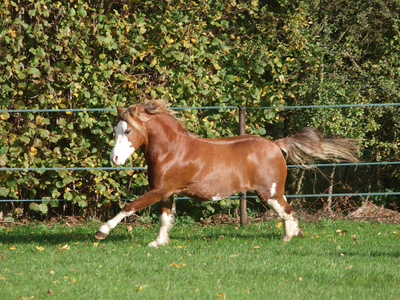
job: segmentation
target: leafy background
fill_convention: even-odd
[[[293,134],[303,126],[319,127],[325,134],[362,139],[362,160],[367,161],[398,161],[400,115],[397,107],[371,107],[327,109],[287,110],[278,107],[290,105],[389,103],[398,101],[400,64],[399,23],[400,5],[395,1],[285,1],[235,1],[182,1],[91,1],[5,0],[0,5],[0,109],[89,108],[113,108],[117,105],[127,106],[148,98],[166,99],[174,107],[199,106],[273,106],[278,108],[265,110],[247,110],[247,132],[276,139]],[[109,166],[109,156],[113,141],[114,112],[66,112],[60,113],[0,113],[0,167],[90,167]],[[2,209],[16,216],[81,215],[85,217],[105,217],[123,204],[122,199],[134,199],[145,191],[147,182],[145,172],[128,170],[114,171],[99,170],[85,171],[64,171],[38,172],[0,172],[0,199],[41,199],[41,202],[19,202],[4,204]],[[289,192],[302,193],[331,191],[338,192],[398,191],[399,171],[397,167],[376,166],[314,171],[291,170],[287,187]],[[204,137],[218,137],[238,134],[238,109],[220,109],[216,110],[182,110],[179,115],[190,130]],[[197,216],[237,207],[237,200],[227,200],[217,204],[185,202],[181,204],[185,212]],[[398,209],[399,198],[387,196],[368,199],[374,202]],[[129,164],[133,166],[144,166],[139,152]],[[310,206],[307,200],[296,199],[297,205]]]

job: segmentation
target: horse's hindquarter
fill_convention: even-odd
[[[177,192],[194,198],[208,200],[218,200],[244,190],[252,190],[269,189],[273,183],[277,184],[283,188],[286,175],[286,164],[279,147],[267,139],[255,136],[241,136],[233,138],[207,139],[194,138],[190,142],[187,150],[181,161],[174,166],[173,179],[180,183]]]

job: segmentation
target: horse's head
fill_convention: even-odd
[[[147,121],[149,121],[152,116],[162,114],[172,115],[176,113],[168,108],[168,104],[160,100],[147,100],[143,102],[124,109],[117,107],[118,113],[118,122],[115,128],[115,143],[110,156],[111,161],[116,165],[123,165],[128,158],[147,141],[148,133],[145,126]]]
[[[118,122],[114,129],[115,133],[115,141],[114,146],[111,153],[110,158],[113,164],[118,165],[123,165],[128,158],[139,148],[142,146],[145,141],[146,137],[144,130],[143,121],[143,116],[141,119],[139,114],[143,113],[143,108],[138,105],[123,109],[117,106],[118,114]]]

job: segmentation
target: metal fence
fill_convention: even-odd
[[[400,106],[400,103],[380,103],[372,104],[367,104],[326,105],[283,106],[274,107],[268,106],[264,107],[222,106],[183,107],[171,107],[172,110],[198,110],[231,109],[239,109],[239,113],[248,110],[259,110],[278,109],[282,110],[295,109],[337,108],[366,107],[389,107]],[[4,167],[0,168],[0,172],[55,171],[69,171],[112,170],[146,170],[146,167],[67,167],[37,168],[32,168]],[[80,109],[11,109],[7,110],[1,109],[0,113],[49,113],[72,112],[115,112],[116,108],[82,108]],[[358,196],[362,197],[373,196],[400,196],[400,190],[393,192],[382,192],[348,193],[314,194],[290,195],[286,195],[287,198],[300,198],[323,197],[341,197],[350,196],[354,197]],[[339,163],[313,164],[305,165],[308,167],[315,167],[319,168],[328,167],[367,166],[386,165],[400,165],[399,161],[393,161],[389,162],[374,162],[352,163]],[[0,202],[13,202],[42,201],[43,199],[0,199]],[[60,201],[72,201],[64,199],[45,199],[47,201],[55,200]],[[298,165],[288,165],[287,168],[296,168],[301,167]],[[241,196],[231,196],[230,199],[237,199],[242,198]],[[175,197],[179,200],[190,198],[184,197]],[[118,199],[121,200],[132,200],[130,199]],[[245,126],[242,122],[241,126]],[[247,198],[253,198],[251,196]]]

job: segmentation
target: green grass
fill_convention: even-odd
[[[99,224],[87,224],[77,227],[72,227],[57,225],[50,227],[39,224],[27,226],[17,226],[0,230],[0,299],[218,299],[400,299],[400,226],[380,223],[337,221],[324,220],[317,223],[302,223],[305,238],[295,238],[289,243],[282,243],[283,228],[277,229],[277,222],[255,223],[243,228],[233,225],[199,226],[177,225],[172,229],[170,245],[156,249],[145,246],[155,238],[158,226],[138,226],[129,231],[127,225],[120,224],[105,241],[97,242],[92,236]]]

